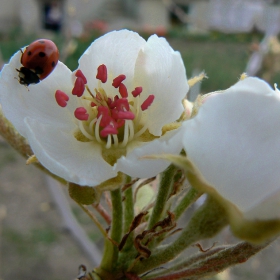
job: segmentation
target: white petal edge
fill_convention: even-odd
[[[67,181],[81,185],[94,186],[98,185],[108,179],[115,177],[117,174],[109,164],[102,158],[100,145],[93,142],[80,142],[75,139],[71,131],[64,131],[49,124],[43,124],[34,119],[27,118],[25,121],[28,131],[27,137],[34,153],[40,162],[51,172],[56,175],[63,178]]]
[[[147,178],[155,176],[166,169],[170,164],[168,161],[160,159],[145,159],[141,157],[152,155],[171,154],[179,154],[182,149],[182,141],[181,143],[183,129],[179,128],[168,132],[163,136],[157,139],[150,142],[145,143],[140,147],[132,149],[125,157],[121,157],[114,166],[114,170],[122,172],[132,177],[143,178]]]
[[[210,96],[200,108],[197,117],[184,123],[184,131],[183,144],[189,158],[201,172],[207,182],[211,185],[225,198],[237,206],[243,213],[247,213],[252,218],[258,218],[253,214],[255,209],[280,190],[280,121],[280,95],[274,91],[262,80],[255,78],[246,78],[230,88],[223,93]],[[265,217],[275,218],[279,216],[278,207],[269,207],[275,211],[267,211]],[[279,199],[273,200],[274,206],[279,205]]]
[[[111,85],[114,78],[122,74],[126,75],[126,79],[124,83],[127,87],[129,91],[133,91],[133,82],[135,62],[139,52],[142,47],[147,42],[135,32],[124,30],[112,31],[95,40],[84,53],[79,60],[79,67],[88,79],[88,86],[93,90],[97,85],[97,81],[95,77],[97,73],[97,69],[99,65],[104,64],[107,66],[108,74],[108,82],[102,85],[109,96],[111,91],[115,89]],[[119,91],[115,90],[117,92],[113,96]]]
[[[186,71],[183,61],[179,52],[174,51],[166,40],[153,35],[148,40],[146,45],[142,49],[137,59],[135,69],[135,86],[143,86],[143,91],[139,98],[141,103],[152,93],[155,97],[154,101],[148,110],[144,112],[143,116],[144,122],[148,122],[149,126],[148,125],[149,130],[153,135],[160,136],[162,132],[161,129],[165,124],[173,122],[179,118],[183,111],[182,99],[185,98],[189,88],[187,81]]]

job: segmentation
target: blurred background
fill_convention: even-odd
[[[16,51],[38,38],[49,38],[57,44],[60,50],[60,59],[72,70],[77,69],[79,57],[94,39],[111,30],[126,28],[137,31],[145,38],[155,33],[166,38],[174,49],[180,51],[186,67],[188,79],[204,70],[209,78],[191,89],[188,97],[192,100],[199,94],[227,88],[235,83],[244,71],[251,75],[262,77],[272,85],[280,82],[280,44],[278,38],[280,30],[280,1],[274,0],[165,0],[0,0],[0,70]],[[0,280],[20,279],[25,280],[64,280],[74,279],[78,272],[78,266],[82,263],[89,267],[93,266],[94,258],[86,248],[90,244],[81,244],[66,221],[61,210],[65,202],[59,201],[51,186],[42,173],[34,167],[25,165],[25,160],[18,155],[0,137]],[[238,279],[275,280],[280,279],[280,241],[275,241],[270,247],[246,263],[230,269],[214,278],[216,279],[234,280]],[[68,200],[74,216],[86,230],[87,234],[98,246],[102,247],[100,236],[87,216]],[[234,241],[227,229],[219,238],[219,244]],[[62,188],[65,195],[68,199],[67,192]]]

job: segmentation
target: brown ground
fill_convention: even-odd
[[[3,280],[15,279],[20,280],[51,280],[74,279],[78,271],[78,266],[82,263],[89,265],[83,253],[77,244],[63,228],[61,219],[49,193],[45,185],[44,175],[34,167],[25,165],[25,160],[19,156],[6,144],[1,141],[0,146],[0,212],[4,217],[1,222],[0,227],[0,251],[1,255],[0,264],[0,279]]]

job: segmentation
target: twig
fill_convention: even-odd
[[[108,225],[112,224],[111,223],[111,218],[110,216],[104,207],[99,203],[100,204],[94,205],[96,204],[92,204],[92,207],[101,215]]]

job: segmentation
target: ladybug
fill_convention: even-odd
[[[21,61],[22,66],[20,69],[16,69],[19,73],[18,75],[20,84],[27,86],[31,84],[36,84],[47,77],[54,69],[58,62],[59,56],[59,52],[57,47],[53,41],[45,39],[40,39],[33,42],[28,46],[26,48],[22,53],[20,63]]]

